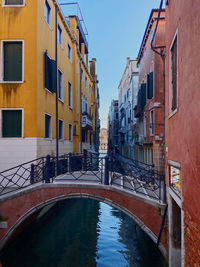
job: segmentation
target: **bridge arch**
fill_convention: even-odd
[[[0,249],[2,248],[11,240],[21,231],[22,231],[26,224],[32,220],[33,221],[42,211],[46,207],[54,204],[59,201],[76,198],[87,198],[96,200],[107,204],[118,209],[132,218],[143,231],[156,243],[159,230],[160,229],[156,229],[157,234],[156,236],[155,229],[151,229],[151,224],[146,223],[145,217],[142,209],[139,213],[141,206],[140,204],[139,210],[137,206],[135,213],[133,206],[139,201],[130,196],[129,196],[124,199],[125,195],[123,194],[117,189],[116,190],[107,186],[98,185],[94,186],[85,187],[81,186],[78,190],[77,186],[73,187],[72,186],[66,187],[66,185],[63,187],[54,186],[50,185],[49,187],[45,184],[41,186],[35,186],[33,190],[29,189],[26,194],[20,194],[15,198],[11,198],[5,201],[4,207],[12,205],[12,206],[16,212],[17,218],[12,218],[10,222],[8,220],[8,231],[1,235],[3,237],[0,243]],[[162,241],[159,245],[159,248],[164,257],[167,257],[167,251],[165,246],[165,242]],[[158,214],[158,207],[148,205],[144,200],[143,205],[150,209],[150,213],[153,211],[152,215],[155,217],[155,209]],[[20,203],[16,204],[19,200],[26,204],[26,208],[24,209],[20,207]],[[161,221],[161,217],[159,213],[157,219],[160,219],[159,222]],[[32,201],[29,200],[31,196]],[[37,202],[36,199],[34,196],[37,197]],[[125,200],[129,199],[129,201]]]

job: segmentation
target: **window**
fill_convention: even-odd
[[[153,81],[153,72],[152,72],[148,74],[147,77],[147,97],[148,99],[152,99],[153,97],[153,86],[154,88]]]
[[[68,43],[68,58],[71,62],[71,47]]]
[[[69,100],[68,104],[69,102],[69,107],[72,108],[72,87],[70,82],[68,82],[68,102]]]
[[[19,6],[24,5],[24,0],[4,0],[4,5],[15,6],[21,5]]]
[[[180,168],[175,167],[171,165],[169,165],[169,171],[170,187],[173,188],[180,196],[181,194],[181,173]]]
[[[63,130],[63,121],[59,119],[58,123],[59,125],[58,126],[59,130],[58,128],[59,132],[59,140],[63,140],[63,135],[64,137]]]
[[[52,119],[50,115],[46,114],[45,115],[45,138],[51,138],[52,136]]]
[[[58,25],[58,29],[57,27],[58,32],[57,35],[58,33],[57,40],[58,38],[58,42],[62,47],[62,30],[59,24]]]
[[[90,95],[91,97],[91,85],[89,85]]]
[[[170,72],[170,108],[173,113],[177,108],[177,35],[174,39],[170,49],[170,67],[171,65]]]
[[[46,0],[45,3],[45,19],[49,26],[51,26],[51,8],[49,2]]]
[[[2,64],[3,68],[3,75],[2,80],[6,82],[22,82],[23,80],[23,42],[21,41],[4,41],[2,42],[3,46],[3,60]]]
[[[63,100],[63,75],[61,71],[59,69],[58,72],[58,96],[60,100]]]
[[[85,77],[85,88],[87,88],[87,77]]]
[[[72,135],[73,137],[72,129],[73,131],[72,127],[72,126],[73,125],[69,124],[69,140],[72,141]]]
[[[150,113],[150,135],[154,135],[154,112],[153,109]]]
[[[151,30],[150,36],[150,40],[152,43],[153,37],[153,30]]]
[[[81,67],[81,81],[83,81],[83,69]]]
[[[51,59],[50,58],[47,53],[46,51],[44,54],[44,63],[45,69],[44,73],[45,77],[44,76],[45,84],[45,88],[51,92],[53,93],[56,92],[57,83],[56,80],[56,70],[57,66],[56,65],[56,61]]]
[[[22,110],[2,110],[2,137],[22,137]]]

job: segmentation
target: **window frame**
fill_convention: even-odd
[[[2,7],[24,7],[25,5],[25,0],[23,0],[23,4],[17,4],[19,5],[15,4],[13,5],[9,5],[5,3],[6,1],[7,0],[2,0]]]
[[[155,117],[154,110],[151,110],[150,113],[150,136],[154,136],[155,132],[155,126],[154,128],[155,121]],[[153,121],[152,120],[153,117]],[[153,116],[152,115],[153,113]]]
[[[69,141],[71,141],[72,143],[73,139],[73,127],[71,123],[69,123]]]
[[[44,130],[44,138],[47,139],[52,140],[52,115],[48,113],[45,113],[44,119],[45,125]],[[49,137],[47,137],[45,136],[46,134],[46,116],[49,116],[50,118],[50,122],[49,133],[50,131]]]
[[[62,119],[58,119],[58,137],[59,141],[63,141],[64,139],[64,121]],[[61,136],[60,138],[60,129],[59,125],[60,127],[59,123],[62,122]]]
[[[24,49],[25,45],[24,44],[24,40],[20,39],[4,39],[2,40],[1,41],[1,54],[0,71],[0,83],[24,83]],[[22,44],[22,80],[20,81],[4,81],[4,43],[8,42],[6,43],[10,42],[8,43],[21,42]]]
[[[61,32],[63,32],[61,27],[59,23],[57,25],[57,40],[61,47],[62,47],[63,41],[63,33]]]
[[[59,68],[58,71],[57,75],[58,75],[57,77],[58,81],[57,80],[58,88],[58,99],[62,102],[64,103],[63,86],[63,73]],[[61,75],[62,80],[61,87],[61,93],[62,93],[60,98],[60,86],[58,85],[60,85],[59,81],[59,72]]]
[[[45,15],[44,13],[46,23],[47,23],[51,30],[51,21],[52,23],[51,17],[52,9],[50,4],[48,0],[45,0]],[[47,3],[50,9],[50,22],[47,21],[46,14],[46,9],[47,5],[46,5]]]
[[[71,110],[73,108],[73,104],[72,91],[72,86],[71,82],[68,82],[68,105]]]
[[[0,138],[7,139],[15,138],[19,139],[20,138],[24,138],[24,108],[0,108]],[[21,110],[22,112],[22,120],[21,125],[22,123],[21,128],[22,126],[21,133],[21,137],[3,137],[3,113],[2,115],[3,111],[2,113],[3,110],[12,110],[10,111],[14,110],[12,111],[17,110]]]
[[[178,29],[177,29],[172,40],[169,50],[169,114],[168,118],[170,118],[175,114],[177,113],[178,109]],[[176,39],[177,45],[177,60],[176,65],[177,69],[176,78],[176,107],[173,111],[172,108],[173,91],[172,78],[172,48],[174,44],[174,43]]]
[[[85,87],[87,90],[88,81],[87,76],[85,76]]]

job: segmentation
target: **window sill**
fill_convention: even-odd
[[[51,138],[53,137],[45,137],[44,136],[45,140],[50,141],[54,140]]]
[[[2,7],[25,7],[25,4],[19,5],[10,5],[2,4]]]
[[[20,84],[24,83],[24,81],[5,81],[1,80],[0,83],[5,84],[17,84],[15,83]]]
[[[45,18],[45,21],[51,31],[52,31],[52,27],[51,26],[46,20]]]
[[[59,142],[64,142],[64,141],[63,137],[62,139],[59,139]]]
[[[46,88],[45,89],[48,93],[53,94],[53,92],[52,92]]]
[[[169,114],[168,119],[175,115],[177,113],[178,109],[177,107],[174,111]]]
[[[57,99],[63,104],[64,104],[64,100],[59,98]]]
[[[70,105],[69,108],[72,112],[73,108],[72,105],[71,107]]]

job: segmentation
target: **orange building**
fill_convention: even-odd
[[[99,149],[101,153],[102,150],[103,152],[107,152],[108,142],[108,132],[106,128],[101,128],[100,131],[99,139],[100,141],[100,145]]]

